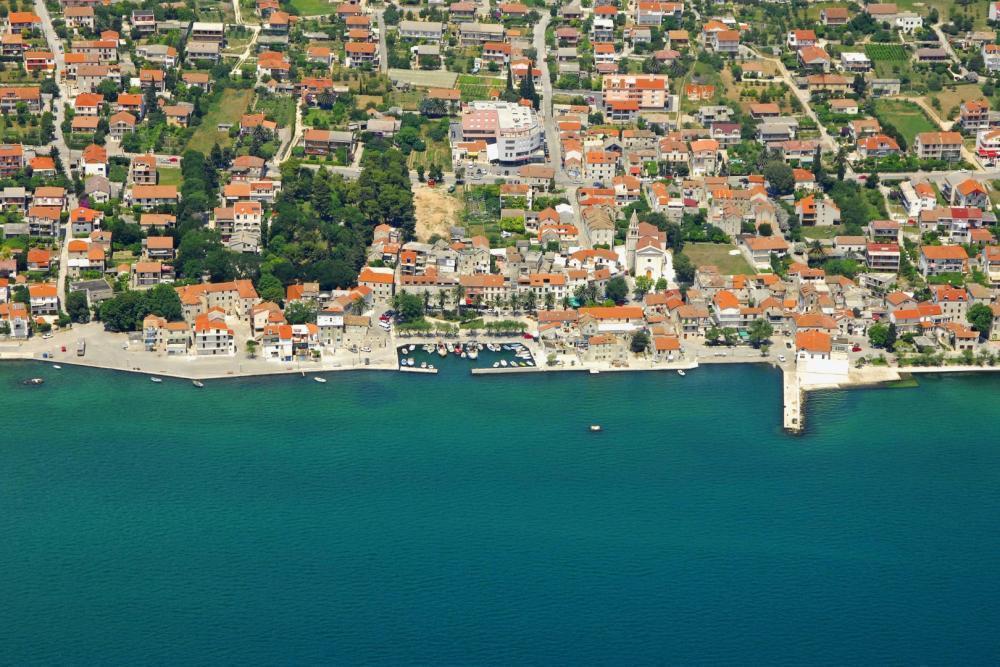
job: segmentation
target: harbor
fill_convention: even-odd
[[[460,362],[472,363],[472,372],[484,370],[537,370],[537,363],[531,350],[526,344],[519,341],[497,342],[488,342],[484,343],[476,341],[454,342],[438,341],[434,343],[411,343],[398,346],[397,351],[399,370],[404,371],[419,370],[436,372],[442,365],[451,367]]]

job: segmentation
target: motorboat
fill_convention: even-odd
[[[597,424],[592,424],[588,429],[592,432],[601,432],[602,430],[602,426]]]
[[[315,382],[321,383],[325,383],[327,382],[326,378],[320,377],[319,378],[318,376],[313,378]]]
[[[421,362],[420,367],[422,369],[426,369],[428,365],[427,362]]]
[[[400,350],[401,354],[406,355],[410,352],[409,351],[407,347],[403,346]]]
[[[494,362],[492,366],[494,368],[498,368],[499,366],[499,362]]]
[[[507,367],[508,365],[508,364],[507,360],[501,360],[500,363],[502,367]]]
[[[448,352],[446,347],[442,344],[442,345],[438,347],[438,352],[439,356],[443,358],[447,356]]]
[[[478,358],[478,350],[474,347],[468,351],[467,356],[470,360],[474,360]]]
[[[595,375],[600,373],[601,372],[597,369],[590,369],[589,373]]]
[[[54,364],[52,367],[52,368],[57,370],[61,370],[61,365]]]
[[[192,383],[194,387],[199,388],[204,388],[204,385],[205,386],[203,382],[197,380],[193,380]]]
[[[153,376],[154,377],[150,377],[150,380],[155,383],[160,383],[162,382],[162,378],[157,377]]]
[[[408,358],[407,361],[407,365],[408,367],[412,367],[415,366],[415,360],[412,358]]]
[[[411,344],[408,349],[409,351],[413,351],[416,349],[416,345],[415,344]]]
[[[677,373],[681,376],[685,376],[686,374],[684,370],[682,369],[678,369]]]
[[[24,380],[23,383],[25,385],[40,385],[44,383],[44,378],[32,378]]]

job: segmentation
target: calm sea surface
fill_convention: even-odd
[[[331,374],[325,386],[297,376],[212,382],[201,391],[184,382],[81,369],[5,363],[0,369],[5,418],[0,456],[0,664],[84,664],[482,664],[998,664],[1000,658],[1000,377],[924,378],[920,388],[828,392],[809,396],[806,435],[794,438],[780,431],[780,377],[775,371],[745,367],[703,368],[687,373],[472,377],[458,364],[433,377],[386,373]],[[43,387],[24,387],[19,381],[38,374],[48,379]]]

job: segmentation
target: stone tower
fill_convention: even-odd
[[[639,238],[639,223],[637,213],[633,211],[626,234],[625,251],[626,256],[627,270],[631,273],[635,271],[637,245]]]

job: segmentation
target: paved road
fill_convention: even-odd
[[[549,165],[554,168],[557,181],[569,179],[563,170],[560,139],[553,112],[553,92],[548,65],[545,55],[547,51],[545,40],[545,33],[550,20],[549,14],[545,13],[538,24],[534,28],[534,46],[537,55],[536,60],[541,73],[542,88],[541,93],[541,108],[549,157]]]
[[[383,73],[388,72],[388,55],[386,41],[386,25],[384,21],[384,6],[375,10],[375,14],[379,31],[378,47],[379,49],[379,70]]]
[[[70,152],[62,130],[62,122],[64,117],[63,102],[70,102],[70,89],[61,76],[65,69],[65,61],[61,42],[53,29],[53,24],[44,0],[34,0],[35,13],[42,19],[43,33],[56,62],[55,80],[59,87],[61,99],[53,100],[55,131],[55,139],[52,145],[56,148],[64,168],[69,173],[71,162]],[[66,302],[66,279],[68,275],[68,243],[72,236],[71,226],[68,222],[62,232],[62,247],[60,252],[57,291],[60,309],[64,310]],[[70,210],[79,206],[74,192],[70,189],[67,193],[67,203]]]
[[[235,24],[252,29],[252,34],[251,39],[243,53],[239,56],[231,72],[236,74],[249,57],[253,51],[260,32],[260,26],[247,24],[244,23],[239,2],[239,0],[232,0],[234,11]]]
[[[766,60],[776,64],[783,80],[798,100],[806,113],[819,128],[821,146],[825,150],[836,153],[839,147],[830,135],[811,107],[809,91],[800,89],[795,83],[794,78],[779,58],[768,57],[748,47],[748,50],[761,60]]]

